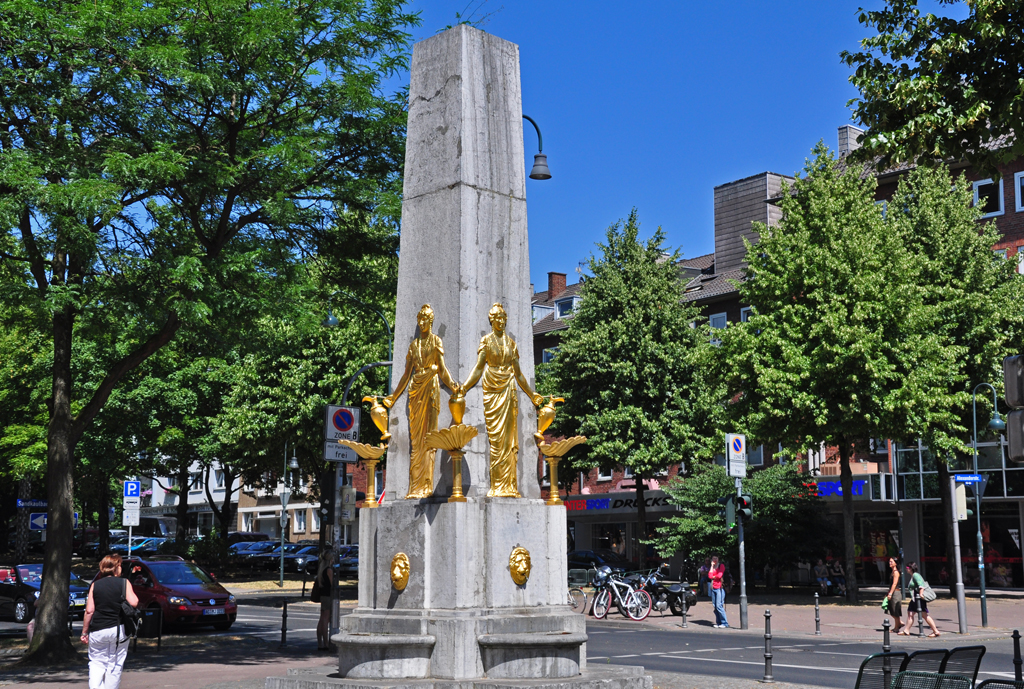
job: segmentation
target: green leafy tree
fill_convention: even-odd
[[[675,264],[679,255],[667,252],[660,227],[646,243],[638,239],[639,225],[635,209],[626,220],[609,227],[598,256],[589,258],[590,275],[582,285],[580,305],[575,310],[544,384],[566,398],[556,420],[558,432],[585,435],[589,440],[574,460],[575,466],[630,467],[636,479],[639,534],[646,535],[643,482],[674,463],[712,454],[720,439],[716,424],[720,411],[708,374],[711,357],[710,333],[695,307],[683,301],[681,286]]]
[[[926,259],[908,250],[905,237],[888,226],[873,198],[875,179],[851,167],[842,172],[823,144],[818,144],[806,166],[806,177],[784,190],[780,204],[784,216],[776,227],[755,223],[761,241],[747,251],[750,278],[740,286],[741,299],[755,310],[749,321],[727,329],[723,335],[723,351],[731,414],[742,431],[762,441],[780,442],[793,453],[823,442],[839,448],[843,500],[845,559],[850,600],[856,600],[851,458],[855,443],[864,447],[870,438],[918,438],[931,427],[950,424],[957,397],[949,391],[964,382],[955,365],[963,350],[934,327],[941,315],[921,281]]]
[[[265,284],[293,279],[293,266],[349,211],[373,212],[395,196],[404,143],[404,97],[382,95],[382,81],[407,63],[408,27],[417,21],[395,1],[314,0],[310,2],[213,0],[198,7],[163,1],[68,3],[0,1],[0,170],[0,263],[6,276],[25,275],[8,283],[15,304],[33,311],[36,330],[52,348],[51,391],[47,405],[47,484],[50,526],[35,637],[23,663],[57,663],[74,653],[66,634],[75,448],[116,388],[134,370],[184,329],[200,331],[222,320],[260,312],[268,298]],[[94,343],[95,365],[82,377],[75,345],[79,339]],[[116,331],[126,320],[134,325],[130,332]]]
[[[816,560],[838,545],[834,530],[828,527],[832,519],[827,507],[796,464],[789,463],[754,472],[743,483],[744,494],[750,494],[753,505],[753,520],[745,522],[747,563],[749,568],[760,571],[794,565],[799,562]],[[723,520],[717,513],[723,508],[717,501],[722,496],[735,494],[734,479],[728,477],[723,466],[699,461],[685,479],[671,481],[664,489],[680,514],[664,520],[654,541],[659,552],[665,557],[681,552],[692,562],[698,562],[715,554],[727,554],[734,559],[738,558],[738,532],[729,533]]]
[[[842,52],[842,59],[856,71],[849,79],[861,96],[850,101],[857,119],[867,127],[859,154],[866,157],[880,156],[882,166],[905,161],[917,163],[966,159],[989,171],[1024,154],[1024,100],[1019,81],[1024,58],[1024,44],[1020,39],[1024,10],[1015,0],[964,0],[969,15],[962,20],[920,11],[917,0],[887,0],[883,9],[860,12],[860,22],[878,33],[862,40],[860,52]],[[960,0],[940,0],[941,5],[958,5]]]

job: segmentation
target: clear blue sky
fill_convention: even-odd
[[[546,289],[547,271],[566,272],[572,284],[578,263],[594,252],[607,227],[637,207],[645,237],[659,225],[666,231],[668,243],[690,257],[713,252],[713,187],[767,170],[788,175],[800,171],[812,147],[820,140],[835,150],[839,125],[853,122],[846,102],[857,94],[848,81],[850,70],[838,59],[841,49],[855,50],[868,30],[857,21],[859,6],[880,7],[882,0],[735,0],[610,2],[606,1],[518,0],[413,0],[408,7],[421,12],[422,25],[414,34],[419,41],[456,22],[456,13],[469,9],[473,19],[492,13],[479,28],[520,45],[523,110],[540,124],[553,178],[546,181],[526,180],[532,280],[538,290]],[[537,142],[530,126],[524,131],[529,170]]]

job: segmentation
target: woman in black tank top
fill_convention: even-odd
[[[121,576],[121,556],[113,553],[103,558],[100,564],[100,570],[89,591],[82,632],[81,640],[89,646],[90,689],[118,689],[122,670],[128,647],[127,641],[121,639],[123,632],[120,620],[122,598],[135,608],[140,603],[129,582]]]

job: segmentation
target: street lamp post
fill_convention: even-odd
[[[289,462],[287,450],[288,445],[286,441],[284,456],[284,467],[282,479],[282,488],[280,496],[282,507],[280,522],[281,537],[280,554],[280,570],[279,587],[283,588],[283,584],[285,545],[285,535],[287,523],[287,506],[291,495],[291,491],[288,482],[288,472],[289,468],[294,470],[299,468],[297,459],[294,455]]]
[[[328,297],[328,305],[329,309],[327,318],[322,321],[322,325],[326,327],[338,327],[339,321],[333,314],[330,307],[330,303],[333,298],[339,294],[350,300],[375,313],[379,316],[383,323],[387,334],[388,352],[387,360],[392,361],[393,338],[392,329],[385,315],[376,307],[366,303],[354,296],[342,290],[337,290]],[[391,369],[388,369],[387,395],[391,393]]]
[[[975,508],[977,523],[977,547],[979,571],[981,614],[981,621],[982,627],[987,627],[987,610],[984,553],[984,546],[981,523],[981,493],[980,482],[972,484],[975,500]],[[976,394],[978,389],[984,387],[991,389],[993,396],[993,416],[988,424],[988,428],[993,431],[1001,431],[1005,429],[1005,424],[998,413],[997,404],[997,394],[995,389],[991,384],[981,383],[975,387],[972,393],[973,433],[973,473],[978,475],[978,458]]]

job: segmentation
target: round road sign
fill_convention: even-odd
[[[347,409],[338,409],[332,417],[332,422],[334,426],[338,431],[345,432],[352,430],[355,422],[354,415]]]

